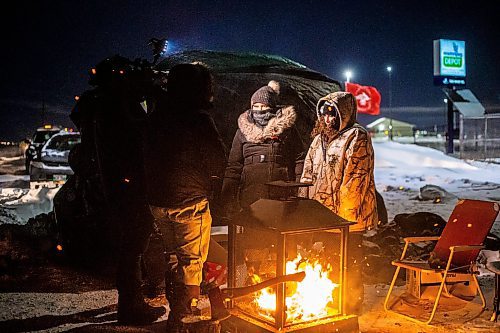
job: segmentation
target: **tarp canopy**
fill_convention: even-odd
[[[156,70],[167,71],[176,64],[196,62],[202,62],[210,68],[214,76],[216,86],[215,90],[213,115],[220,133],[229,148],[237,128],[237,119],[239,115],[250,108],[250,98],[257,89],[265,85],[271,80],[280,81],[280,104],[287,105],[293,105],[298,115],[297,127],[305,143],[309,143],[311,130],[316,120],[316,113],[315,109],[317,101],[328,94],[341,89],[339,82],[296,62],[281,56],[252,53],[244,53],[196,50],[192,50],[169,55],[156,66]]]
[[[452,101],[456,109],[462,114],[464,118],[474,118],[483,117],[485,113],[485,109],[470,89],[452,90],[446,89],[445,92],[448,99]]]

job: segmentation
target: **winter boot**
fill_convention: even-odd
[[[197,307],[200,294],[200,287],[192,285],[177,285],[177,293],[168,299],[171,311],[167,322],[168,326],[180,328],[185,326],[185,324],[192,324],[203,320],[201,312]],[[178,331],[182,333],[182,330]]]
[[[226,319],[230,317],[229,311],[225,308],[222,295],[219,287],[216,287],[209,290],[208,293],[211,309],[211,319],[214,321],[221,321]]]
[[[119,295],[118,306],[118,323],[124,325],[143,326],[154,322],[167,312],[164,306],[156,307],[151,306],[144,301],[143,297],[138,295],[130,296]]]

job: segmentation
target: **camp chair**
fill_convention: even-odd
[[[484,248],[483,243],[499,212],[500,207],[498,203],[494,202],[464,199],[458,201],[441,235],[434,237],[411,237],[405,238],[405,245],[400,259],[391,263],[397,267],[384,303],[384,307],[386,311],[395,313],[416,322],[429,324],[435,316],[437,307],[444,289],[448,295],[446,285],[460,280],[474,282],[482,301],[482,309],[484,309],[486,302],[476,277],[475,262],[480,250]],[[424,321],[391,309],[388,304],[392,291],[401,268],[407,269],[407,291],[420,298],[420,285],[423,279],[432,277],[439,286],[432,311],[428,320]],[[437,241],[431,255],[438,265],[432,265],[426,261],[404,260],[409,244],[426,241]],[[413,279],[410,284],[408,279]]]

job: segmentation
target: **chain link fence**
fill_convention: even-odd
[[[466,118],[460,117],[459,155],[463,159],[479,159],[483,160],[500,159],[500,114],[487,114],[482,117],[472,118]]]
[[[486,160],[484,161],[500,162],[500,113],[495,114],[487,114],[481,117],[471,118],[464,118],[461,114],[456,123],[460,129],[456,129],[454,144],[454,151],[453,156],[463,159]],[[403,136],[395,135],[393,139],[395,142],[406,143],[411,143],[436,149],[441,151],[446,152],[447,145],[446,124],[415,128],[412,136],[407,135]],[[388,135],[379,134],[374,137],[375,141],[380,141],[389,140]]]

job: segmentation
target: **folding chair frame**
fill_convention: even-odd
[[[428,270],[413,266],[409,263],[402,262],[406,254],[409,244],[427,241],[436,241],[440,239],[440,237],[411,237],[405,238],[405,245],[401,257],[399,261],[393,261],[392,265],[397,266],[396,270],[394,275],[387,295],[384,304],[385,311],[394,313],[405,318],[418,323],[430,324],[434,317],[443,291],[444,290],[448,293],[446,286],[446,279],[449,273],[454,253],[458,252],[483,249],[485,247],[481,245],[470,245],[450,246],[450,254],[445,269],[428,269]],[[389,300],[398,275],[401,268],[413,270],[426,271],[441,274],[441,280],[440,285],[429,320],[424,321],[393,310],[388,306]],[[486,304],[485,298],[477,279],[476,275],[472,272],[470,274],[473,278],[482,302],[482,308],[484,311]]]

